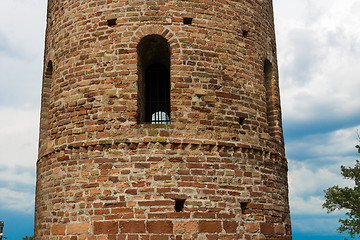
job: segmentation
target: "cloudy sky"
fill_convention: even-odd
[[[328,214],[322,209],[323,197],[323,190],[335,184],[352,185],[349,181],[343,180],[339,170],[340,165],[353,165],[357,157],[355,146],[357,142],[357,132],[360,128],[360,71],[360,0],[274,0],[274,6],[277,35],[283,118],[287,157],[289,162],[290,199],[294,240],[311,239],[343,239],[335,231],[338,225],[337,219],[343,216],[343,212]],[[5,221],[5,235],[12,239],[20,239],[23,235],[33,235],[34,190],[35,192],[35,165],[37,154],[42,67],[46,8],[46,0],[0,0],[0,187],[0,220]]]

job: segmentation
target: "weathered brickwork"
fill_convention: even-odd
[[[49,0],[44,63],[44,71],[36,195],[35,238],[57,240],[108,240],[249,239],[291,239],[287,183],[287,163],[284,151],[272,6],[271,0],[78,0]],[[170,52],[170,124],[143,123],[140,116],[145,105],[139,80],[142,71],[137,47],[141,40],[150,35],[158,35],[168,43]]]

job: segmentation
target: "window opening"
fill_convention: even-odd
[[[145,85],[146,91],[146,117],[145,121],[150,122],[154,124],[168,124],[170,120],[168,113],[170,113],[170,83],[168,69],[160,63],[155,63],[150,66],[147,70],[146,75]]]
[[[184,207],[184,202],[185,204],[186,199],[175,199],[175,210],[176,212],[180,212],[183,211]]]
[[[273,126],[274,128],[273,109],[273,104],[272,100],[273,94],[272,82],[273,74],[273,69],[272,65],[270,61],[266,59],[264,62],[264,83],[266,90],[266,99],[267,113],[266,111],[267,117],[269,134],[272,135],[273,131],[274,131]]]
[[[150,35],[143,38],[138,45],[137,49],[138,55],[138,122],[141,123],[164,124],[169,124],[171,120],[170,116],[170,49],[166,39],[159,35]]]
[[[48,126],[49,111],[50,105],[50,93],[52,78],[53,70],[53,66],[52,61],[49,61],[47,65],[44,73],[42,91],[41,115],[40,130],[39,142],[39,146],[41,146],[46,137],[46,134]]]
[[[265,80],[266,82],[271,80],[272,78],[272,65],[269,60],[266,59],[264,62],[264,74]]]

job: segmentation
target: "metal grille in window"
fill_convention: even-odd
[[[152,116],[151,123],[156,124],[170,124],[170,120],[168,116],[165,112],[159,111],[152,114]]]
[[[156,63],[149,66],[146,72],[146,122],[150,122],[154,124],[170,124],[170,76],[169,71],[162,63]]]

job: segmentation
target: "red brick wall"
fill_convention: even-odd
[[[221,239],[291,239],[287,184],[287,163],[285,158],[281,122],[275,42],[271,0],[246,1],[208,0],[168,1],[85,0],[49,1],[44,66],[51,60],[53,65],[51,84],[46,80],[49,96],[46,100],[49,107],[42,109],[42,116],[47,116],[47,131],[43,129],[40,141],[37,178],[35,233],[36,239]],[[151,34],[158,34],[167,39],[171,50],[171,124],[162,125],[138,124],[138,84],[137,45],[142,38]],[[269,61],[273,68],[272,78],[264,81],[264,61]],[[174,208],[176,199],[186,199],[183,211],[177,213]],[[183,24],[184,16],[193,18],[192,24]],[[117,18],[116,26],[108,26],[107,20]]]

